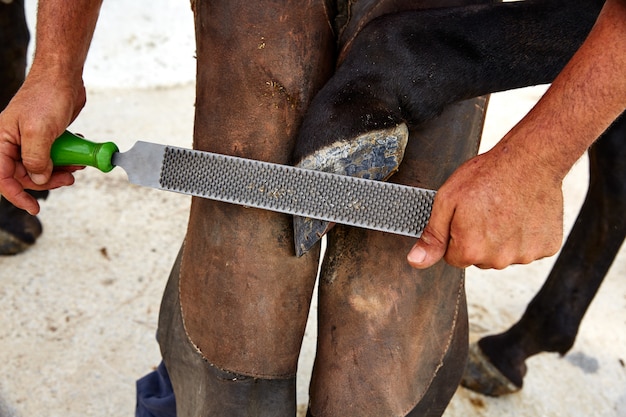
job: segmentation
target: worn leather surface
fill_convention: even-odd
[[[318,251],[301,258],[294,257],[292,225],[289,216],[200,199],[193,199],[180,276],[180,297],[185,328],[189,338],[208,361],[220,368],[245,375],[269,379],[292,377],[295,373],[317,268]],[[329,76],[333,67],[334,40],[324,1],[277,1],[251,2],[246,0],[200,1],[195,2],[198,70],[194,147],[199,149],[279,163],[288,163],[301,118],[311,98]]]
[[[237,374],[221,369],[209,363],[188,339],[183,326],[178,288],[179,282],[181,253],[174,264],[163,298],[159,318],[159,330],[157,335],[161,348],[161,352],[174,389],[178,417],[222,416],[286,417],[295,415],[296,406],[295,391],[295,377],[279,379],[260,379]]]
[[[321,270],[318,310],[318,348],[310,390],[310,416],[440,416],[449,402],[461,377],[467,353],[467,313],[464,289],[464,272],[441,262],[428,270],[418,271],[409,267],[403,257],[414,243],[412,239],[366,230],[338,226],[329,233],[327,253]],[[488,99],[481,97],[448,106],[439,117],[427,123],[412,127],[404,158],[399,170],[389,181],[437,189],[459,165],[477,153]],[[441,5],[441,2],[362,1],[353,2],[349,11],[350,19],[338,34],[341,51],[347,51],[356,32],[370,20],[390,11]]]
[[[319,329],[317,354],[311,386],[311,415],[315,417],[349,415],[372,416],[406,416],[416,407],[421,407],[424,415],[440,415],[454,392],[462,373],[467,347],[467,335],[458,336],[459,328],[466,328],[467,313],[465,303],[463,271],[441,262],[429,269],[420,271],[410,268],[404,259],[415,240],[409,238],[337,225],[328,235],[328,246],[320,280],[318,311]],[[407,184],[437,188],[457,166],[476,153],[482,128],[486,98],[479,98],[452,105],[437,119],[411,132],[407,153],[398,173],[391,180]],[[452,349],[456,354],[444,360]],[[425,400],[431,407],[418,405]],[[438,388],[428,391],[434,382]]]

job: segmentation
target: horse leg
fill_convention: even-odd
[[[0,2],[0,78],[2,81],[0,84],[0,110],[4,109],[14,95],[23,83],[26,69],[26,62],[27,50],[30,37],[25,16],[24,4],[24,0],[15,0],[8,2]]]
[[[526,371],[525,359],[542,352],[557,352],[564,355],[573,345],[582,319],[614,259],[626,235],[626,122],[626,115],[622,115],[598,140],[589,150],[590,182],[587,196],[571,232],[552,270],[542,288],[530,303],[521,319],[504,333],[483,338],[471,350],[470,360],[462,384],[475,391],[494,396],[502,395],[521,389]]]
[[[10,2],[0,2],[0,112],[6,107],[23,82],[25,77],[27,49],[30,37],[25,16],[24,5],[24,0],[14,0]],[[25,211],[17,208],[7,200],[0,196],[0,255],[7,255],[19,253],[31,246],[42,233],[42,226],[37,217],[29,214]],[[29,191],[35,198],[46,198],[49,191]]]
[[[593,25],[603,2],[599,0],[547,0],[542,2],[512,2],[398,12],[378,17],[367,24],[351,41],[347,50],[340,51],[340,64],[336,72],[314,99],[304,120],[294,153],[295,162],[299,162],[323,147],[338,142],[350,142],[355,137],[373,130],[384,129],[406,122],[414,126],[433,118],[448,104],[499,91],[551,82],[582,43]]]
[[[402,0],[377,3],[364,13],[346,13],[350,16],[363,16],[364,22],[343,25],[344,31],[339,33],[341,50],[339,54],[340,64],[334,75],[314,99],[304,120],[294,153],[295,164],[309,168],[376,179],[385,179],[395,172],[402,157],[403,131],[397,127],[404,123],[414,126],[436,117],[448,104],[497,91],[549,82],[554,78],[583,41],[594,22],[603,2],[599,0],[575,0],[565,3],[561,0],[548,0],[544,2],[512,2],[429,9],[433,1],[413,2],[412,8],[423,6],[427,9],[398,11],[387,4],[406,6]],[[296,251],[301,254],[314,245],[329,228],[328,222],[296,218]],[[373,19],[378,11],[383,10],[387,14]],[[379,154],[393,156],[379,159]]]

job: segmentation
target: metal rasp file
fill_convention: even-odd
[[[83,165],[95,167],[104,172],[109,172],[116,166],[122,167],[127,174],[130,182],[138,185],[262,209],[419,238],[429,219],[435,191],[396,184],[370,180],[242,158],[140,141],[123,154],[113,142],[94,143],[66,131],[52,145],[51,158],[56,166]]]

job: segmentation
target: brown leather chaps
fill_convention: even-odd
[[[192,204],[186,239],[168,282],[160,312],[158,340],[176,395],[178,416],[295,416],[295,374],[319,260],[319,248],[297,259],[294,254],[291,216],[195,198]],[[414,239],[337,225],[328,236],[328,246],[320,277],[318,308],[319,335],[317,353],[310,389],[310,416],[440,416],[458,385],[467,354],[467,315],[462,271],[442,262],[423,272],[410,268],[405,259]],[[197,41],[197,89],[194,146],[198,149],[287,164],[303,114],[310,100],[334,71],[338,54],[337,8],[324,0],[250,2],[246,0],[211,1],[193,1]],[[487,99],[482,98],[451,105],[438,119],[412,130],[403,162],[393,181],[437,189],[457,166],[476,153]],[[349,1],[343,7],[371,7],[374,2]]]

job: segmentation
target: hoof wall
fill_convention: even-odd
[[[520,390],[522,387],[516,385],[512,382],[499,371],[484,354],[476,342],[470,345],[468,361],[461,381],[462,386],[476,392],[489,396],[497,397],[514,393]]]
[[[297,163],[298,167],[373,180],[382,181],[387,179],[397,171],[402,160],[408,140],[408,128],[404,123],[392,128],[369,132],[349,141],[339,141],[318,150]],[[313,247],[332,227],[332,223],[309,218],[294,217],[294,239],[296,255],[301,256]]]
[[[2,201],[0,207],[0,255],[14,255],[24,251],[34,244],[36,240],[42,233],[42,226],[37,217],[6,203],[6,201]]]

